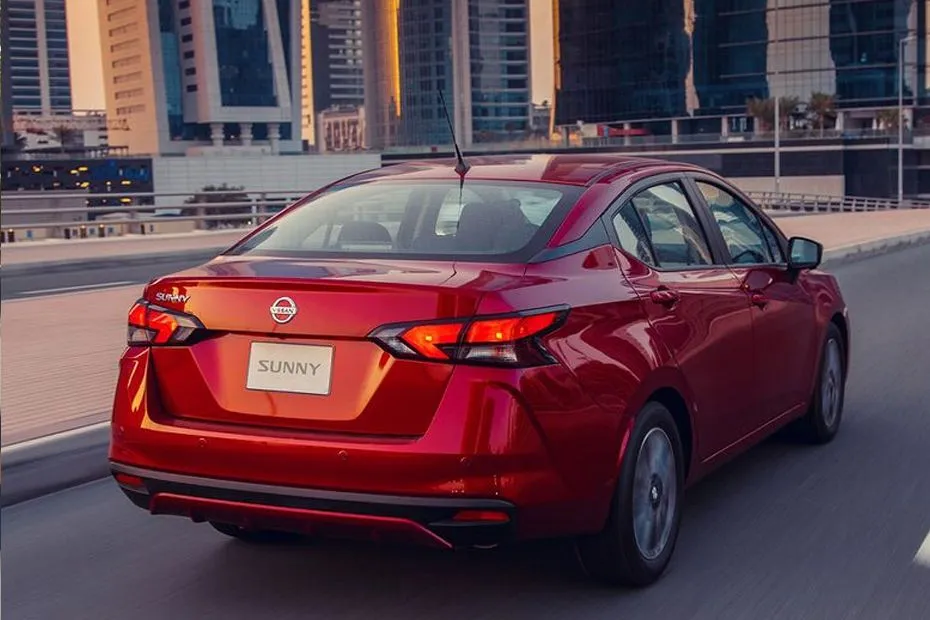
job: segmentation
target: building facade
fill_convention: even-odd
[[[359,151],[366,148],[365,137],[365,111],[364,106],[332,106],[321,112],[318,116],[317,129],[317,149],[319,153]]]
[[[13,112],[40,112],[46,114],[70,111],[72,104],[65,0],[4,0],[2,11],[4,15],[4,28],[2,45],[4,60],[9,54],[9,66],[4,65],[4,75],[9,71],[10,78],[9,87]],[[4,93],[8,89],[4,80]]]
[[[19,112],[14,115],[13,124],[15,133],[24,139],[20,149],[27,154],[31,151],[67,150],[73,152],[84,149],[98,152],[109,147],[109,127],[105,113],[98,110],[75,110],[70,113],[55,113],[48,115],[37,112]]]
[[[112,122],[125,123],[126,130],[110,135],[110,145],[127,147],[130,153],[200,153],[247,151],[277,153],[301,151],[301,0],[113,0],[98,3],[108,117]]]
[[[554,0],[556,67],[555,124],[563,126],[584,123],[612,123],[663,120],[667,127],[653,126],[660,133],[668,133],[668,119],[680,119],[682,134],[720,131],[720,117],[732,118],[732,131],[746,130],[747,99],[780,96],[808,103],[815,92],[830,96],[847,127],[870,127],[876,123],[876,109],[897,106],[899,66],[904,65],[905,99],[922,107],[928,104],[928,32],[930,25],[926,0],[653,0]]]
[[[302,103],[303,107],[303,138],[321,148],[316,123],[322,113],[331,108],[339,110],[339,114],[345,114],[348,109],[357,109],[364,105],[364,82],[362,52],[361,0],[302,0],[302,60],[304,79]]]
[[[529,53],[529,0],[362,0],[362,19],[366,26],[363,44],[365,64],[365,102],[369,143],[374,148],[447,145],[451,142],[446,114],[438,95],[442,93],[459,142],[464,146],[525,137],[530,130],[531,96]]]
[[[0,82],[0,99],[0,131],[2,131],[2,147],[11,147],[15,141],[15,136],[13,126],[12,84],[10,72],[11,65],[10,56],[9,11],[0,9]]]
[[[314,109],[321,112],[331,107],[360,106],[364,104],[364,90],[362,46],[361,0],[316,0],[310,3],[310,38],[312,49],[313,101]]]

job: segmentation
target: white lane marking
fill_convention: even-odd
[[[120,281],[85,285],[80,285],[64,287],[44,289],[36,289],[22,292],[21,295],[45,295],[59,293],[75,292],[85,290],[108,288],[135,284],[131,281]]]
[[[914,560],[917,564],[930,568],[930,533],[929,531],[921,546],[916,553]]]
[[[83,426],[78,428],[49,435],[30,440],[20,442],[2,447],[2,452],[6,454],[14,453],[18,451],[52,443],[59,440],[75,437],[94,431],[110,427],[110,422],[106,421]]]

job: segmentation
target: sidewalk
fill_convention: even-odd
[[[837,254],[857,249],[857,246],[870,244],[893,237],[930,231],[930,209],[914,210],[824,214],[780,218],[775,221],[786,235],[808,236],[825,245],[825,258],[834,258]]]
[[[3,363],[0,367],[0,391],[3,409],[0,430],[3,446],[108,419],[117,371],[117,361],[125,345],[126,312],[142,290],[138,285],[111,289],[2,302],[2,324]],[[825,258],[835,259],[863,244],[893,243],[896,238],[920,232],[930,235],[930,210],[913,211],[814,215],[778,218],[777,222],[787,234],[808,236],[824,243],[827,250]]]

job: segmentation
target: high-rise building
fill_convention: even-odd
[[[108,118],[117,123],[124,121],[126,130],[112,133],[110,146],[126,146],[130,153],[179,153],[221,149],[250,149],[271,152],[296,152],[301,150],[301,0],[116,0],[98,3]]]
[[[321,114],[328,110],[339,111],[337,116],[354,115],[362,118],[363,114],[359,109],[364,103],[364,82],[362,52],[361,0],[302,0],[301,32],[302,37],[303,105],[303,138],[322,148],[321,141],[317,139],[317,123]]]
[[[673,120],[682,133],[721,131],[721,117],[729,117],[733,130],[745,130],[748,99],[777,96],[809,101],[814,92],[831,96],[850,125],[876,123],[876,108],[897,106],[900,42],[910,34],[915,37],[904,45],[905,96],[908,104],[916,94],[919,106],[927,107],[930,16],[926,0],[651,0],[554,0],[556,74],[555,124],[640,122],[658,133]]]
[[[312,144],[315,140],[315,111],[313,105],[313,88],[312,59],[310,33],[310,0],[300,0],[301,19],[300,24],[301,54],[301,132],[303,140]]]
[[[315,109],[318,113],[335,106],[360,106],[364,104],[364,91],[362,46],[361,0],[313,0],[310,7],[310,38],[312,49],[313,100]]]
[[[411,145],[444,145],[450,143],[449,129],[439,97],[442,91],[459,142],[466,146],[476,143],[507,140],[526,136],[530,128],[531,96],[529,53],[529,0],[363,0],[366,119],[369,145],[375,148]]]
[[[9,55],[10,92],[13,112],[39,112],[45,114],[69,112],[72,106],[66,13],[65,0],[4,0],[2,11],[4,15],[4,29],[2,45],[4,59]]]
[[[2,146],[7,147],[14,143],[15,137],[13,127],[13,111],[10,66],[9,10],[0,10],[0,99],[0,124],[0,130],[2,130]]]

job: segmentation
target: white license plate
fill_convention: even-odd
[[[329,395],[331,386],[333,348],[328,346],[308,345],[298,345],[258,342],[252,342],[248,364],[247,389],[254,390],[322,395]]]

